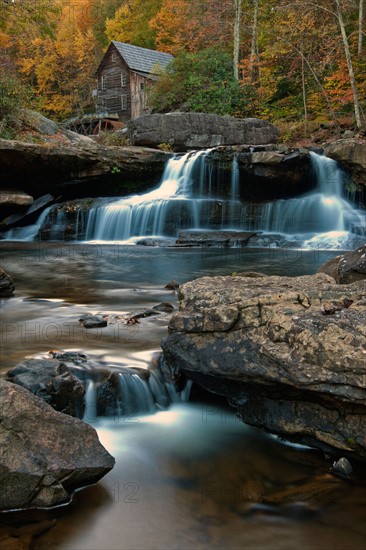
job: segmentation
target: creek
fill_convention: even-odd
[[[311,152],[314,178],[313,191],[303,196],[253,205],[245,201],[245,183],[241,182],[236,157],[232,162],[229,176],[207,162],[208,150],[175,156],[168,162],[159,187],[147,193],[130,197],[94,199],[86,208],[75,208],[71,215],[61,204],[44,210],[34,225],[9,230],[1,244],[1,266],[12,275],[16,286],[15,296],[1,302],[1,375],[26,358],[48,357],[49,351],[81,352],[88,357],[88,369],[78,366],[79,376],[87,382],[87,406],[84,419],[95,427],[103,444],[116,459],[116,467],[96,485],[77,492],[71,505],[51,510],[6,514],[5,525],[21,525],[44,519],[57,519],[54,527],[34,540],[35,550],[127,549],[277,549],[342,550],[364,547],[366,534],[365,476],[357,464],[351,481],[335,477],[331,472],[332,459],[310,448],[289,444],[237,421],[234,411],[224,401],[190,386],[180,389],[162,379],[157,368],[160,345],[171,314],[165,312],[128,323],[133,314],[169,301],[177,310],[177,293],[164,287],[171,279],[182,283],[200,276],[254,271],[279,275],[313,274],[319,266],[346,248],[353,248],[359,237],[354,230],[363,225],[364,215],[344,189],[343,175],[336,162]],[[140,237],[174,238],[180,229],[258,231],[273,237],[262,242],[262,248],[199,247],[195,248],[148,247],[138,244]],[[102,417],[98,411],[98,372],[114,372],[118,381],[117,404]],[[85,314],[104,314],[109,320],[106,328],[86,329],[78,321]],[[48,240],[38,240],[43,231]]]
[[[364,475],[357,464],[352,480],[339,479],[330,473],[333,460],[309,448],[288,444],[239,422],[228,405],[193,388],[190,401],[184,401],[187,393],[171,400],[171,404],[153,413],[120,414],[107,417],[97,416],[90,402],[85,419],[95,427],[102,442],[116,459],[116,467],[96,485],[78,492],[69,506],[51,510],[6,515],[5,525],[23,524],[44,519],[57,519],[55,526],[35,540],[33,548],[40,550],[123,549],[266,549],[289,550],[294,548],[343,550],[364,547],[366,537]],[[260,271],[268,274],[297,275],[314,273],[321,264],[336,255],[338,251],[269,248],[259,249],[194,248],[190,249],[154,248],[121,244],[38,242],[3,242],[1,246],[1,266],[14,276],[16,287],[15,297],[2,301],[2,374],[27,357],[46,357],[49,350],[82,351],[100,368],[145,370],[154,369],[154,360],[170,317],[166,313],[141,319],[139,325],[127,326],[125,320],[134,311],[151,307],[162,302],[171,302],[177,309],[177,293],[163,288],[172,278],[181,283],[203,275],[226,274],[243,271]],[[83,330],[78,320],[84,313],[104,313],[116,321],[102,329]]]

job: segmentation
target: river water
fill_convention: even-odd
[[[277,549],[342,550],[366,547],[366,518],[365,477],[360,466],[355,466],[352,480],[339,479],[330,473],[332,460],[321,453],[307,448],[288,444],[239,422],[230,408],[218,400],[193,393],[193,400],[174,404],[168,409],[154,414],[112,418],[86,417],[97,430],[101,441],[116,459],[116,466],[100,483],[77,493],[69,506],[51,510],[6,515],[5,525],[20,525],[44,519],[56,519],[56,526],[33,540],[32,548],[72,550],[91,549]],[[177,295],[163,286],[172,279],[181,283],[203,275],[226,274],[243,271],[259,271],[267,274],[292,275],[311,274],[325,261],[336,255],[337,251],[262,249],[170,249],[120,245],[3,242],[1,248],[1,266],[13,276],[16,286],[15,297],[2,301],[2,374],[27,357],[46,357],[49,350],[82,351],[99,364],[147,369],[170,320],[168,314],[142,319],[138,326],[130,326],[121,321],[134,312],[166,301],[177,307]],[[78,320],[84,313],[103,313],[115,320],[105,329],[83,330]]]

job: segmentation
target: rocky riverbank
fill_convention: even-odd
[[[293,277],[264,276],[260,274],[255,277],[244,274],[228,277],[206,277],[184,284],[180,289],[180,311],[172,317],[169,326],[170,335],[162,341],[165,358],[171,368],[181,371],[195,382],[212,392],[225,396],[243,421],[290,440],[319,448],[336,456],[345,456],[361,459],[366,459],[365,419],[366,376],[365,357],[366,335],[366,281],[362,280],[348,285],[338,285],[333,278],[323,273],[311,276]]]

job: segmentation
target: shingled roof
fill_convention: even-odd
[[[131,70],[149,74],[154,74],[155,70],[152,70],[158,65],[164,69],[166,69],[167,65],[172,61],[173,57],[171,54],[161,52],[125,43],[114,41],[112,42]]]

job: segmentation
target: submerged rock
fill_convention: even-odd
[[[325,273],[333,277],[337,283],[346,284],[366,279],[366,242],[355,251],[347,252],[332,259],[321,266],[318,270],[319,273]]]
[[[180,286],[179,283],[174,280],[172,280],[166,284],[164,288],[168,290],[177,290],[179,287]]]
[[[68,503],[76,489],[96,482],[114,467],[114,459],[99,442],[96,431],[91,426],[76,418],[57,412],[42,400],[20,386],[0,380],[0,395],[2,406],[0,410],[0,481],[2,489],[0,493],[0,510],[7,510],[49,507]]]
[[[155,305],[152,309],[160,312],[171,313],[175,309],[173,305],[171,303],[167,302],[162,302],[162,303]]]
[[[10,381],[23,387],[44,400],[57,411],[77,417],[82,418],[85,410],[85,390],[83,384],[72,372],[67,365],[57,359],[29,359],[24,361],[7,373],[8,378]]]
[[[103,317],[99,315],[83,315],[79,320],[86,329],[107,327],[108,322],[107,324],[107,320]]]
[[[366,281],[361,281],[348,285],[337,285],[334,279],[324,274],[293,277],[204,277],[180,286],[180,311],[172,317],[169,326],[170,335],[162,341],[165,358],[171,368],[179,368],[190,378],[212,392],[226,396],[244,422],[260,427],[294,441],[320,448],[327,451],[360,458],[366,455],[366,443],[364,431],[366,416],[365,360],[366,332]],[[342,303],[346,300],[352,301],[351,305],[339,309],[332,315],[322,314],[322,304],[326,302]]]
[[[230,247],[231,246],[246,246],[249,240],[258,234],[254,232],[242,231],[181,231],[178,233],[177,244],[208,246],[213,246],[218,245]]]
[[[15,289],[15,286],[11,277],[6,271],[1,268],[0,269],[0,298],[5,297],[10,297],[13,293]]]
[[[343,477],[350,477],[353,471],[352,467],[350,463],[346,458],[342,457],[337,461],[333,464],[332,471],[337,475],[339,475]]]

